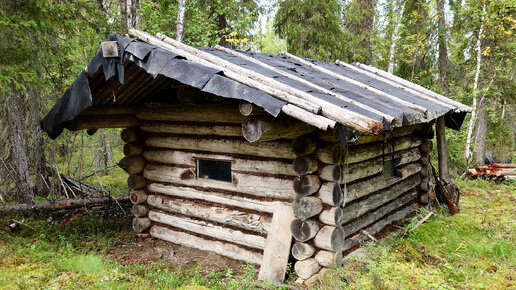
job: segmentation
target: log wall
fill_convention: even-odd
[[[292,166],[295,157],[291,145],[293,137],[315,131],[291,120],[288,128],[294,129],[299,128],[299,133],[290,129],[288,136],[284,136],[285,126],[276,128],[267,116],[260,116],[259,126],[250,127],[250,117],[243,117],[238,107],[230,104],[208,107],[181,104],[177,106],[142,108],[136,110],[139,127],[122,130],[122,138],[126,143],[124,150],[126,157],[118,164],[129,173],[128,184],[131,189],[131,199],[134,204],[132,212],[135,216],[133,223],[135,231],[178,244],[203,250],[213,251],[221,255],[259,265],[266,262],[266,246],[275,242],[268,240],[270,232],[283,221],[273,223],[273,217],[279,204],[286,204],[290,208],[296,194],[292,189],[297,174]],[[231,182],[198,177],[198,160],[231,161]],[[284,250],[284,259],[288,259],[290,241]],[[252,144],[248,139],[243,133],[253,134]],[[264,277],[278,274],[264,271]],[[291,224],[288,219],[286,229]]]
[[[431,141],[413,132],[420,131],[422,126],[405,127],[394,134],[394,146],[389,139],[384,145],[381,137],[364,136],[358,140],[358,144],[343,147],[328,133],[322,134],[303,125],[289,123],[287,128],[300,128],[285,135],[285,124],[275,128],[274,123],[261,114],[257,120],[242,116],[238,107],[227,106],[211,110],[182,105],[181,109],[169,107],[136,110],[139,126],[122,130],[122,138],[126,143],[124,150],[126,157],[118,164],[129,173],[128,184],[131,189],[132,212],[135,216],[133,226],[136,232],[147,233],[156,238],[199,249],[213,251],[221,255],[259,265],[275,263],[289,257],[268,257],[280,245],[295,258],[294,268],[301,278],[308,279],[324,268],[341,265],[343,254],[364,241],[363,230],[374,235],[386,225],[402,218],[411,212],[416,203],[427,204],[429,200],[429,189]],[[231,182],[200,178],[196,175],[199,158],[231,162]],[[284,229],[280,218],[273,219],[279,203],[292,208],[294,216]],[[390,160],[394,150],[396,177],[383,176],[384,160]],[[276,232],[290,230],[294,241],[293,246]],[[276,273],[262,272],[264,276],[282,277],[281,271]]]
[[[410,214],[415,206],[428,203],[429,199],[428,191],[429,187],[431,141],[424,138],[432,138],[431,134],[421,135],[421,131],[429,132],[430,124],[399,128],[394,135],[394,150],[391,139],[386,140],[385,145],[382,137],[365,136],[360,138],[356,145],[341,146],[333,134],[320,132],[295,139],[292,145],[296,158],[293,164],[294,170],[299,176],[294,180],[293,187],[296,197],[293,203],[293,207],[296,218],[290,226],[295,242],[290,252],[295,259],[294,268],[301,280],[310,278],[324,268],[341,265],[343,255],[369,238],[363,232],[373,235],[382,230],[385,226]],[[387,177],[383,176],[384,160],[391,160],[394,151],[396,177]]]

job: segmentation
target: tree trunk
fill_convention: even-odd
[[[16,179],[16,186],[18,190],[18,194],[17,198],[19,202],[33,204],[34,202],[34,194],[30,185],[30,180],[25,139],[24,140],[23,129],[22,116],[19,109],[19,104],[18,95],[13,95],[7,98],[7,115],[9,123],[9,140],[12,146],[11,149],[13,164],[14,162],[15,173],[13,177]]]
[[[438,0],[437,3],[438,28],[438,30],[439,58],[438,56],[439,61],[438,63],[440,80],[443,91],[445,96],[448,97],[450,93],[450,89],[448,84],[447,71],[450,63],[448,57],[448,53],[446,39],[446,24],[444,12],[444,0]]]
[[[474,162],[475,164],[484,165],[485,163],[486,140],[487,128],[488,130],[489,117],[485,102],[481,102],[483,103],[479,104],[476,131],[475,157]]]
[[[482,52],[481,50],[482,36],[484,28],[484,22],[486,7],[486,1],[484,0],[483,5],[482,11],[482,15],[480,21],[480,26],[477,37],[476,48],[476,68],[474,80],[473,91],[473,99],[471,116],[470,120],[468,124],[468,132],[465,147],[464,158],[469,162],[472,156],[471,149],[472,138],[473,128],[476,121],[477,110],[478,84],[481,66]]]
[[[395,19],[395,27],[391,39],[392,37],[392,42],[390,48],[389,55],[388,72],[392,74],[394,69],[395,59],[395,54],[398,38],[399,40],[399,30],[401,26],[401,19],[399,19],[399,15],[403,14],[404,5],[404,1],[401,1],[401,8],[400,5],[400,0],[395,0],[393,6],[393,14],[396,14],[392,17]]]
[[[30,103],[31,109],[31,114],[30,118],[31,122],[31,127],[33,139],[32,150],[34,166],[35,195],[43,196],[47,196],[50,190],[49,186],[50,182],[48,178],[46,167],[46,159],[44,154],[42,132],[39,122],[40,122],[40,99],[30,87],[29,89],[31,94],[30,96],[32,99]]]
[[[186,4],[186,0],[179,0],[178,3],[177,25],[176,28],[176,40],[182,43],[184,31],[184,20]]]

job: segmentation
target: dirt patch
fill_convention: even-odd
[[[219,272],[224,271],[229,267],[236,273],[244,271],[245,265],[243,262],[237,261],[211,252],[203,251],[192,248],[182,246],[150,237],[142,238],[129,234],[124,237],[121,237],[121,241],[116,245],[111,248],[105,253],[110,257],[115,259],[124,265],[133,263],[146,265],[155,262],[159,262],[165,265],[167,268],[174,269],[178,267],[193,269],[199,266],[201,273]]]

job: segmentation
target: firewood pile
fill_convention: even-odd
[[[476,166],[475,168],[469,169],[465,173],[464,177],[470,179],[482,178],[495,181],[500,182],[508,180],[516,180],[516,164],[509,164],[493,163],[486,166]]]

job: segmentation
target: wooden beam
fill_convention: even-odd
[[[290,205],[277,202],[272,219],[271,229],[267,237],[262,262],[258,276],[258,280],[263,280],[277,282],[283,282],[286,273],[290,251],[292,236],[290,229],[290,223],[294,218],[294,214]]]
[[[267,141],[275,140],[283,138],[286,139],[291,139],[308,134],[314,131],[316,128],[303,122],[289,118],[256,117],[246,117],[242,124],[242,133],[245,139],[250,142]]]
[[[127,128],[137,126],[138,122],[137,118],[133,115],[98,115],[100,116],[87,115],[83,116],[79,115],[74,119],[69,122],[66,128],[72,131],[87,129],[113,128]]]
[[[149,195],[146,202],[153,207],[168,212],[213,222],[220,224],[226,224],[230,226],[258,233],[264,235],[270,231],[271,220],[269,216],[246,212],[236,209],[229,209],[223,205],[207,205],[201,202],[195,200],[191,200],[174,198],[174,199],[156,195]]]
[[[233,259],[259,265],[263,259],[262,254],[254,251],[251,251],[236,245],[215,240],[202,238],[194,235],[160,226],[154,225],[150,230],[150,235],[153,237],[180,245],[205,251],[209,251]]]
[[[445,180],[450,180],[449,168],[448,161],[448,149],[447,145],[445,127],[444,116],[442,116],[437,118],[436,125],[436,135],[438,155],[439,169],[439,175],[440,179]]]
[[[292,150],[290,142],[281,142],[277,141],[273,142],[266,142],[254,143],[252,144],[245,140],[238,140],[215,138],[205,138],[201,139],[181,137],[146,137],[146,146],[163,148],[196,151],[206,151],[216,153],[224,153],[255,156],[288,159],[293,159],[296,157]]]
[[[149,213],[149,219],[152,221],[172,226],[190,232],[229,242],[253,248],[263,250],[265,246],[265,238],[257,235],[248,234],[238,230],[227,228],[204,221],[171,215],[163,212],[159,212],[155,210],[151,210]]]

